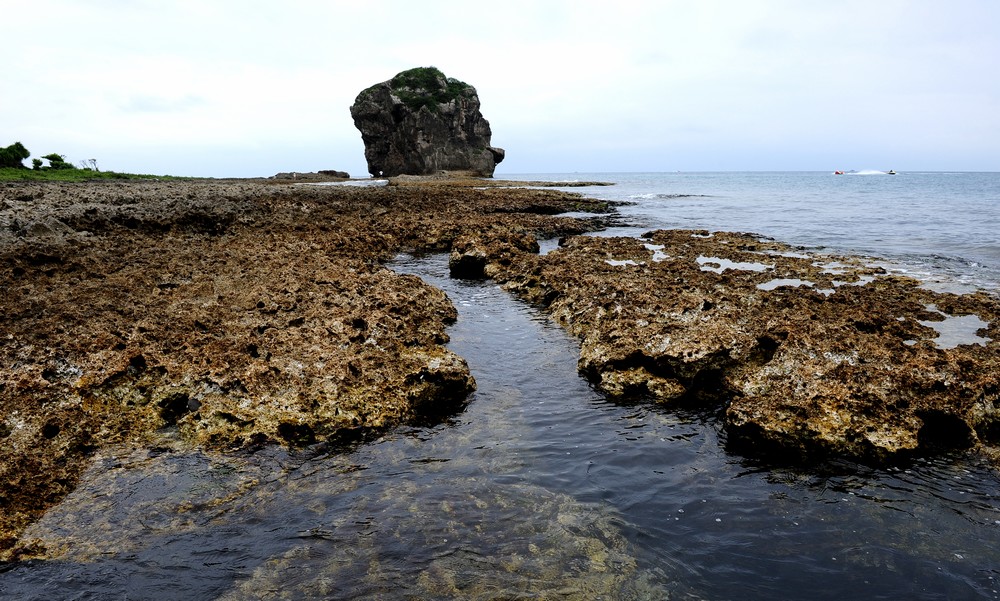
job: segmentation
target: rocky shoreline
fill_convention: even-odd
[[[0,442],[0,558],[44,556],[44,550],[19,543],[18,533],[72,490],[93,451],[114,443],[145,445],[165,428],[175,428],[184,443],[231,454],[275,443],[295,447],[336,444],[404,423],[434,420],[460,409],[476,384],[464,360],[447,349],[446,326],[458,315],[447,296],[414,277],[395,274],[382,265],[401,251],[451,251],[455,277],[491,277],[522,297],[542,305],[581,341],[580,371],[610,396],[649,396],[663,402],[718,405],[733,449],[797,460],[828,455],[880,462],[946,449],[976,449],[995,456],[1000,442],[1000,361],[1000,305],[993,296],[938,294],[856,258],[818,256],[752,235],[681,231],[653,231],[644,239],[573,236],[600,228],[614,217],[564,218],[562,212],[610,213],[609,204],[551,190],[518,188],[511,182],[400,177],[384,187],[316,186],[264,180],[59,184],[13,183],[0,186]],[[980,320],[971,344],[945,345],[934,326],[959,315]],[[540,256],[537,240],[563,237],[561,248]]]
[[[0,186],[0,303],[2,307],[0,337],[0,552],[8,557],[37,555],[41,550],[17,548],[17,533],[73,489],[92,452],[111,443],[142,444],[161,428],[174,427],[191,445],[231,452],[271,443],[298,446],[346,441],[408,421],[433,419],[461,408],[475,383],[463,359],[446,350],[446,326],[457,315],[447,296],[414,277],[394,274],[381,265],[401,251],[446,251],[458,235],[499,230],[544,237],[571,235],[599,227],[599,222],[553,216],[569,210],[607,211],[607,205],[552,191],[423,186],[419,182],[376,188],[296,185],[259,181],[144,182],[59,184],[16,183]]]
[[[517,295],[545,306],[555,319],[581,340],[580,370],[599,388],[611,396],[647,396],[664,403],[695,404],[719,409],[731,449],[791,464],[835,457],[880,465],[944,451],[975,449],[997,459],[1000,451],[1000,300],[985,293],[959,295],[928,290],[914,279],[892,275],[869,259],[815,254],[750,234],[677,230],[648,232],[643,239],[576,236],[554,251],[540,257],[519,238],[470,236],[457,239],[450,258],[454,276],[491,276]]]

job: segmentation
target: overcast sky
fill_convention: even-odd
[[[43,3],[0,0],[0,36],[6,49],[0,94],[0,147],[19,140],[36,156],[58,152],[74,163],[95,157],[102,169],[144,173],[223,177],[268,176],[280,171],[344,170],[367,177],[361,139],[348,110],[360,90],[412,67],[432,65],[476,87],[496,145],[508,152],[497,173],[617,171],[897,169],[1000,171],[1000,4],[997,0],[831,1],[792,0],[668,1],[371,1],[137,0],[47,0]]]

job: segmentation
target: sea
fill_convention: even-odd
[[[916,277],[960,284],[959,290],[981,289],[996,290],[1000,285],[1000,172],[896,172],[868,169],[837,174],[833,172],[700,172],[497,174],[502,179],[566,182],[606,182],[614,185],[605,187],[565,188],[591,197],[627,202],[619,209],[635,227],[611,230],[611,234],[635,235],[638,229],[675,228],[749,232],[822,251],[883,258]]]
[[[466,408],[435,423],[408,425],[352,446],[290,452],[273,446],[239,457],[190,450],[168,429],[154,447],[100,450],[77,489],[24,534],[57,553],[58,558],[0,566],[0,598],[22,600],[462,599],[683,600],[937,600],[1000,599],[1000,471],[977,455],[958,452],[919,458],[885,468],[840,461],[794,468],[728,453],[719,407],[675,408],[640,399],[611,400],[594,389],[577,372],[578,344],[543,312],[513,297],[490,281],[452,280],[444,254],[400,255],[387,266],[445,290],[459,311],[448,347],[466,359],[478,385]],[[638,235],[654,227],[747,231],[825,252],[862,254],[946,287],[996,290],[1000,277],[1000,173],[885,173],[869,171],[842,175],[827,173],[578,173],[515,176],[523,180],[614,182],[614,186],[566,188],[589,196],[621,201],[622,223],[599,235]]]

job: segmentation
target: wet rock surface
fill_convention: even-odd
[[[940,450],[976,448],[996,456],[1000,427],[1000,302],[984,293],[961,295],[934,292],[863,259],[816,255],[751,235],[686,231],[654,231],[644,239],[576,237],[546,256],[533,255],[502,237],[456,240],[452,265],[478,264],[479,272],[504,282],[507,288],[543,306],[581,341],[580,369],[602,390],[616,396],[649,395],[667,403],[708,403],[720,406],[732,448],[791,461],[832,456],[882,462]]]
[[[457,315],[447,296],[413,276],[398,276],[381,265],[402,249],[445,250],[459,236],[500,227],[544,237],[584,232],[598,223],[548,215],[580,206],[580,198],[549,191],[430,187],[417,182],[381,188],[306,186],[247,181],[146,182],[74,184],[14,184],[0,187],[0,449],[0,552],[9,556],[33,550],[13,550],[20,530],[73,489],[91,454],[111,443],[142,444],[162,428],[176,428],[186,445],[222,451],[253,449],[269,443],[295,447],[335,443],[409,421],[433,420],[461,408],[475,383],[463,359],[445,349],[445,327]]]

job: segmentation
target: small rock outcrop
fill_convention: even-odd
[[[279,180],[321,180],[325,181],[329,180],[346,179],[350,179],[350,175],[348,172],[336,170],[320,170],[316,172],[280,172],[269,178]]]
[[[491,146],[491,131],[489,123],[480,113],[480,101],[475,87],[453,78],[448,78],[439,70],[433,67],[406,70],[387,81],[372,86],[360,92],[351,108],[351,114],[362,135],[369,172],[374,176],[429,175],[442,171],[458,171],[484,177],[492,177],[496,164],[503,160],[505,150]]]

